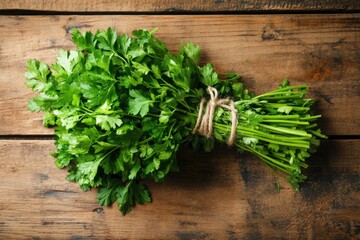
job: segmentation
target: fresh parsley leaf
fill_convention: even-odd
[[[201,77],[200,81],[207,86],[213,86],[219,82],[217,73],[215,71],[212,65],[210,64],[206,64],[206,65],[201,68],[200,67],[200,72],[202,77]]]
[[[101,129],[108,131],[111,129],[115,129],[120,126],[121,126],[122,122],[119,115],[112,116],[108,115],[97,115],[95,116],[96,120],[96,125],[100,126]]]
[[[113,186],[109,187],[104,187],[100,188],[100,189],[97,195],[97,199],[100,205],[103,206],[108,206],[112,204],[112,203],[116,201],[117,197],[116,195],[117,193],[118,188]]]
[[[129,101],[129,113],[132,114],[136,115],[138,114],[142,117],[143,117],[149,112],[149,108],[152,106],[154,101],[143,95],[145,93],[143,93],[139,90],[130,90],[129,93],[130,97],[132,97]]]

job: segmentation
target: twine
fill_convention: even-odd
[[[197,131],[201,135],[209,138],[212,136],[213,128],[213,120],[216,107],[221,107],[230,110],[232,117],[231,132],[227,143],[229,146],[233,145],[235,139],[236,133],[237,121],[238,123],[237,116],[237,109],[236,111],[234,101],[229,98],[222,99],[218,99],[218,91],[214,88],[209,86],[207,90],[208,90],[211,99],[207,102],[206,107],[205,113],[203,115],[204,106],[206,101],[205,98],[202,98],[199,104],[199,111],[197,121],[192,131],[194,135]]]

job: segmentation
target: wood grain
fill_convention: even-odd
[[[115,207],[99,207],[95,199],[96,191],[83,193],[78,186],[65,180],[66,171],[57,169],[48,153],[54,150],[53,141],[29,140],[1,140],[0,145],[0,163],[2,167],[0,174],[0,239],[7,239],[286,239],[355,239],[360,236],[360,177],[359,140],[341,140],[324,141],[318,153],[312,159],[308,173],[309,180],[302,187],[301,192],[294,192],[287,183],[281,182],[283,188],[279,193],[276,188],[276,179],[272,171],[257,159],[247,154],[238,154],[226,147],[218,147],[213,154],[192,151],[184,147],[178,154],[181,172],[172,174],[163,184],[148,183],[154,199],[153,203],[136,207],[129,215],[123,218]]]
[[[360,10],[360,5],[359,1],[355,0],[340,1],[328,0],[317,1],[307,0],[300,1],[296,0],[219,0],[211,1],[203,0],[189,1],[167,0],[149,0],[145,1],[139,0],[124,0],[120,1],[112,0],[104,0],[100,1],[90,0],[63,0],[59,1],[55,0],[2,0],[0,3],[0,9],[32,10],[51,11],[74,12],[164,12],[168,13],[181,12],[209,12],[222,11],[226,12],[243,11],[267,11],[271,10],[284,11],[282,10],[291,11],[333,10],[339,10],[343,11],[350,10]]]
[[[161,0],[101,0],[0,0],[0,18],[0,239],[180,239],[249,239],[360,239],[360,110],[360,37],[360,13],[328,14],[332,12],[360,12],[360,1],[260,0],[199,0],[195,1]],[[219,72],[235,71],[242,75],[245,86],[260,94],[274,88],[286,77],[294,84],[308,84],[309,95],[317,100],[315,111],[323,115],[320,125],[325,133],[339,139],[346,135],[348,140],[323,140],[318,153],[312,156],[306,173],[308,180],[303,184],[300,192],[296,192],[282,179],[277,179],[273,171],[249,154],[238,153],[227,147],[218,146],[213,153],[194,152],[184,146],[178,155],[181,172],[171,174],[164,184],[147,182],[153,197],[153,203],[135,207],[132,213],[123,218],[116,206],[100,207],[96,200],[96,189],[83,193],[77,185],[65,180],[66,170],[57,169],[50,154],[55,148],[50,138],[37,136],[52,134],[53,130],[42,127],[40,113],[30,113],[26,108],[26,101],[35,94],[25,87],[23,75],[26,61],[33,57],[50,64],[55,61],[59,49],[73,49],[70,31],[76,27],[83,31],[110,27],[129,33],[136,28],[159,28],[156,35],[166,43],[171,51],[176,51],[181,41],[191,41],[200,45],[203,53],[201,63],[212,62]],[[283,189],[277,192],[277,180]],[[29,17],[23,13],[38,14]],[[317,14],[291,14],[312,12]],[[228,13],[247,13],[234,15]]]
[[[261,93],[274,89],[286,77],[293,84],[308,84],[311,96],[317,100],[316,112],[323,114],[321,126],[327,135],[360,135],[360,111],[355,110],[360,104],[360,45],[359,38],[360,14],[332,15],[237,15],[165,16],[56,16],[0,16],[0,73],[0,135],[52,134],[52,130],[43,128],[41,122],[41,114],[30,113],[26,108],[26,103],[33,94],[25,87],[23,75],[27,59],[36,58],[50,64],[55,61],[58,49],[73,49],[70,30],[75,27],[85,31],[114,27],[120,32],[129,32],[136,28],[160,28],[156,35],[168,44],[169,49],[175,52],[181,41],[191,41],[200,45],[203,53],[202,62],[212,62],[219,72],[235,71],[242,75],[246,87]]]

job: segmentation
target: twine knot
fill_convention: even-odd
[[[234,101],[229,98],[222,99],[218,99],[218,93],[216,89],[212,87],[208,86],[208,91],[211,99],[207,102],[206,107],[205,113],[203,115],[204,106],[206,102],[206,98],[202,98],[199,105],[199,109],[197,121],[192,131],[194,135],[197,131],[201,135],[209,138],[212,136],[213,128],[213,120],[216,107],[221,107],[230,110],[232,117],[231,132],[227,143],[229,146],[233,145],[235,139],[236,133],[237,121],[238,123],[237,116],[237,111],[235,107]]]

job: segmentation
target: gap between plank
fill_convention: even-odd
[[[54,140],[54,136],[53,134],[49,134],[47,135],[0,135],[0,141],[3,140]]]
[[[251,10],[217,11],[196,11],[177,9],[173,9],[169,8],[158,12],[154,11],[138,11],[140,12],[132,11],[91,11],[87,12],[69,11],[66,12],[62,11],[31,10],[22,10],[20,9],[16,10],[10,9],[12,10],[0,9],[0,15],[234,15],[238,14],[245,15],[268,15],[285,14],[283,15],[296,14],[304,15],[311,14],[343,14],[360,13],[360,9],[353,9],[349,10],[345,9],[337,9],[333,10],[331,9],[303,10]]]
[[[56,136],[52,134],[49,134],[45,135],[0,135],[0,141],[3,140],[54,140],[54,136]],[[320,141],[335,140],[360,140],[360,135],[328,135],[328,139],[326,140],[322,140]]]

